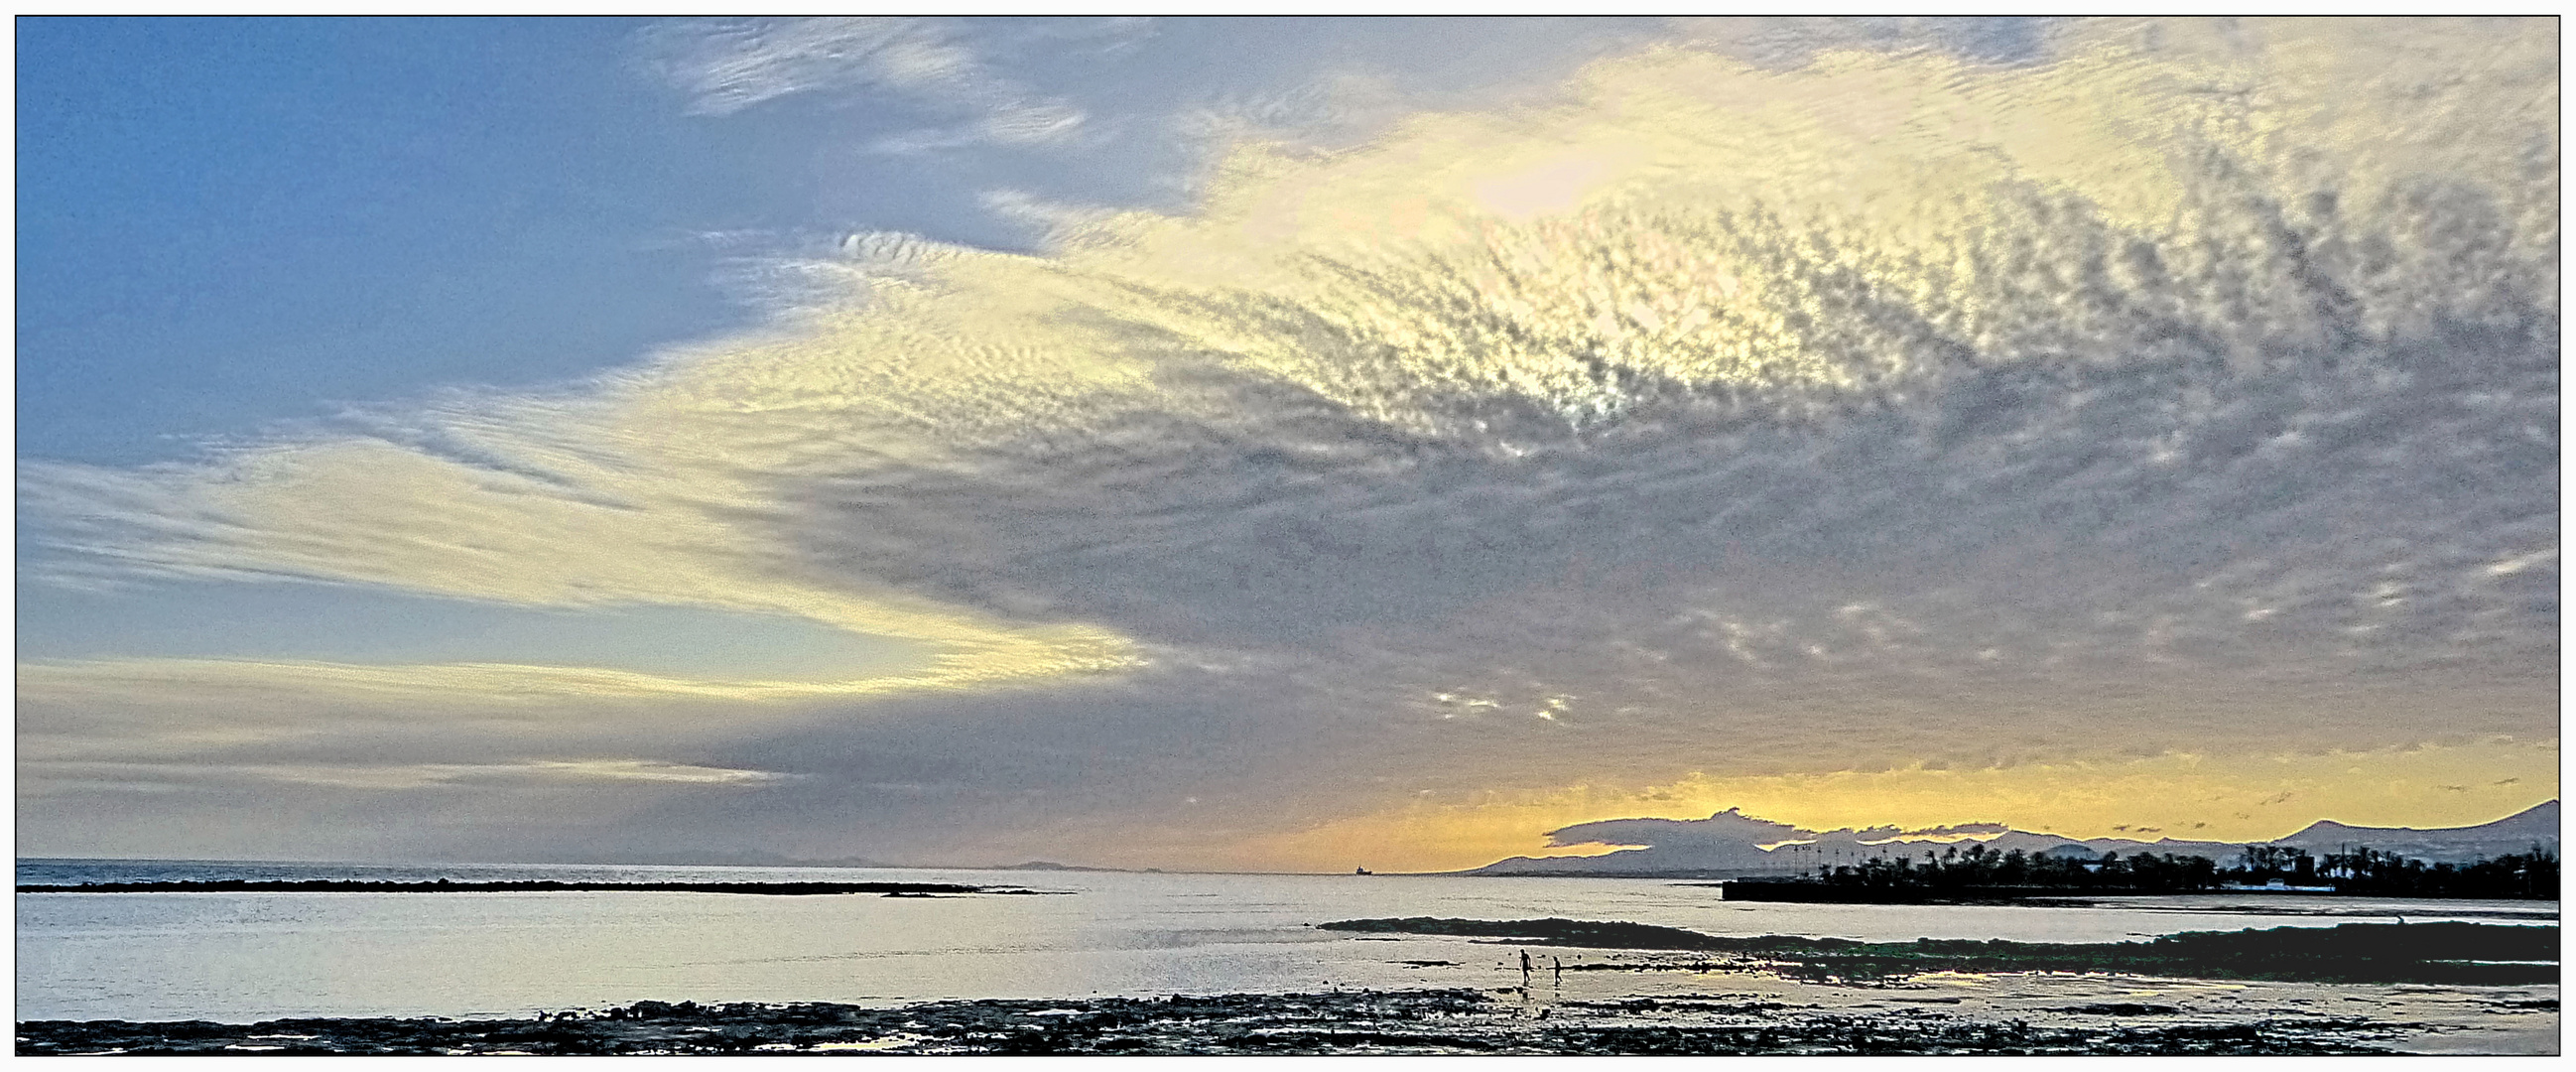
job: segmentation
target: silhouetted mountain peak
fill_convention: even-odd
[[[2311,848],[2352,844],[2403,852],[2407,846],[2495,846],[2497,851],[2507,851],[2533,844],[2556,845],[2560,832],[2560,802],[2552,799],[2515,814],[2484,824],[2453,828],[2365,827],[2325,819],[2272,843]]]

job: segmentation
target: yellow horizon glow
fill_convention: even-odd
[[[2558,741],[2498,740],[2370,751],[2256,756],[2165,755],[2126,761],[2074,761],[1967,770],[1906,769],[1740,777],[1693,776],[1667,785],[1632,788],[1592,784],[1517,793],[1493,793],[1467,804],[1421,801],[1216,850],[1228,868],[1336,872],[1363,865],[1382,872],[1463,870],[1518,856],[1597,856],[1616,850],[1610,845],[1551,846],[1545,834],[1567,826],[1623,818],[1702,819],[1731,807],[1751,816],[1820,831],[1887,826],[1916,829],[1984,822],[2081,839],[2256,841],[2285,836],[2322,819],[2360,826],[2456,827],[2495,821],[2558,796]]]

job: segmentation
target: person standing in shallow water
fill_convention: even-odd
[[[1521,967],[1525,988],[1530,981],[1533,970],[1532,959],[1526,950],[1520,951]]]

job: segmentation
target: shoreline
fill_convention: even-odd
[[[1046,1000],[942,1001],[883,1008],[824,1003],[695,1005],[654,1002],[517,1019],[288,1018],[235,1026],[208,1022],[36,1021],[17,1025],[20,1056],[95,1054],[152,1055],[610,1055],[771,1053],[1253,1055],[1384,1054],[1678,1055],[1776,1054],[2279,1055],[2388,1054],[2427,1025],[2324,1015],[2277,1015],[2240,1023],[2138,1023],[2144,1007],[2094,1006],[2071,1009],[2099,1023],[2040,1024],[1915,1006],[1887,1014],[1859,1014],[1770,1001],[1662,997],[1532,1003],[1526,987]]]

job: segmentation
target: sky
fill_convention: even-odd
[[[879,19],[800,20],[18,20],[18,812],[21,855],[531,861],[786,857],[1255,870],[1438,870],[1608,847],[1548,835],[1606,820],[1741,814],[1810,829],[2004,825],[2082,837],[2274,838],[2320,820],[2421,827],[2483,823],[2558,795],[2558,68],[2551,21]]]

